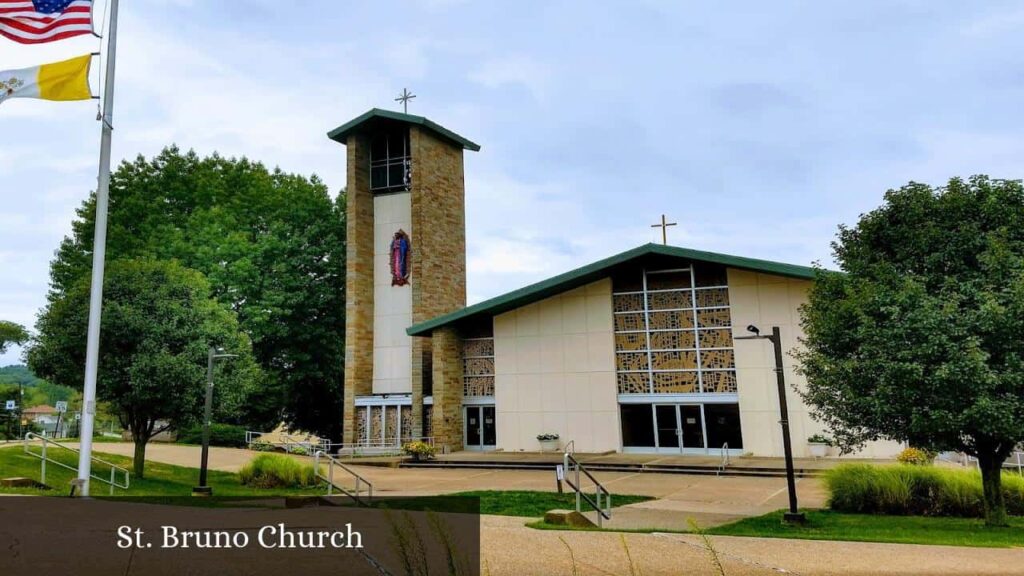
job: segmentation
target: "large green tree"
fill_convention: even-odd
[[[198,273],[175,262],[149,259],[121,259],[108,264],[105,281],[97,394],[117,415],[123,427],[131,431],[135,444],[134,474],[143,478],[146,443],[164,429],[194,422],[200,416],[205,387],[208,347],[219,345],[239,357],[222,364],[216,379],[217,408],[221,420],[242,412],[247,393],[260,385],[260,370],[253,360],[250,341],[240,330],[234,314],[212,298],[207,281]],[[88,276],[64,290],[60,298],[53,300],[37,322],[38,337],[28,354],[29,365],[37,373],[57,383],[81,381],[84,363],[90,284]]]
[[[265,388],[249,401],[264,414],[247,426],[272,426],[283,418],[291,425],[340,441],[343,410],[345,225],[343,193],[335,202],[320,180],[269,169],[245,159],[228,159],[215,155],[205,158],[170,147],[150,160],[142,157],[122,164],[112,176],[108,241],[108,259],[141,256],[179,260],[184,266],[200,271],[209,280],[214,297],[235,311],[242,328],[251,338],[256,359],[268,377]],[[94,198],[80,208],[71,236],[64,241],[52,266],[53,298],[58,298],[70,286],[89,275],[94,224]]]
[[[883,206],[861,217],[855,227],[841,227],[833,249],[842,273],[821,272],[802,311],[806,350],[798,355],[808,382],[803,397],[835,434],[841,446],[850,449],[875,439],[890,439],[933,450],[959,450],[978,458],[983,478],[986,522],[996,526],[1007,522],[1001,486],[1001,465],[1017,444],[1024,441],[1024,281],[1024,191],[1019,181],[1000,181],[977,176],[966,181],[954,179],[939,189],[915,182],[886,193]]]
[[[23,344],[28,340],[29,336],[24,327],[13,322],[0,320],[0,354],[6,353],[8,347],[12,344]]]

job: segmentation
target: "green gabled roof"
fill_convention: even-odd
[[[379,119],[402,122],[409,124],[419,125],[429,129],[441,136],[460,145],[465,149],[473,151],[480,151],[479,145],[439,125],[424,117],[374,108],[350,121],[328,132],[328,137],[343,144],[347,144],[347,138],[351,133],[359,132],[365,124]]]
[[[606,276],[610,268],[648,255],[675,257],[719,264],[735,268],[800,279],[815,279],[816,270],[810,267],[657,244],[647,244],[610,257],[462,309],[409,327],[406,332],[411,336],[425,335],[437,328],[479,316],[494,316],[590,283]]]

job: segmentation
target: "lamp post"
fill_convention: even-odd
[[[193,496],[212,496],[212,488],[207,485],[207,480],[210,426],[211,421],[213,388],[214,363],[217,359],[238,357],[234,354],[226,354],[222,348],[217,348],[210,346],[208,353],[207,376],[207,384],[205,398],[201,459],[199,485],[193,488],[192,492]]]
[[[759,329],[753,325],[749,325],[746,329],[754,335],[735,337],[736,340],[766,339],[771,341],[773,345],[776,376],[780,410],[780,423],[782,431],[787,480],[789,503],[789,511],[784,514],[784,522],[792,524],[803,524],[807,521],[805,515],[798,510],[794,468],[789,424],[781,340],[779,326],[773,326],[771,335],[761,335]]]

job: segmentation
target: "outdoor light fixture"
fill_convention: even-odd
[[[738,340],[766,339],[772,342],[774,351],[775,365],[780,411],[780,424],[782,429],[789,502],[789,511],[784,514],[784,521],[791,524],[806,524],[806,516],[798,511],[797,497],[795,483],[795,474],[788,416],[788,408],[784,375],[780,330],[778,326],[773,326],[771,335],[762,336],[758,327],[754,325],[748,325],[747,329],[754,336],[739,336],[733,339]]]
[[[212,406],[214,362],[219,359],[237,358],[237,354],[226,354],[224,348],[210,346],[208,353],[207,376],[207,385],[205,397],[200,474],[199,485],[193,488],[192,492],[193,496],[212,496],[212,488],[207,485],[208,458],[210,429]]]

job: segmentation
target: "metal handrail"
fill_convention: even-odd
[[[354,500],[358,504],[364,504],[360,496],[363,484],[365,484],[367,489],[367,498],[365,504],[371,503],[373,496],[373,484],[344,464],[322,450],[318,450],[314,455],[314,470],[317,477],[327,483],[327,495],[331,496],[335,488]],[[339,485],[334,482],[334,467],[339,467],[350,475],[355,479],[355,487],[353,492]],[[328,471],[326,477],[321,473],[320,462],[321,455],[328,459]]]
[[[571,454],[575,454],[575,440],[573,439],[568,442],[565,447],[564,452]]]
[[[726,441],[721,448],[721,457],[719,469],[719,475],[730,463],[729,445]]]
[[[576,497],[576,511],[581,512],[582,501],[586,501],[597,513],[598,526],[602,527],[602,519],[611,519],[611,493],[568,452],[564,452],[563,457],[563,467],[565,474],[565,482],[574,490]],[[593,500],[588,494],[583,493],[580,480],[581,471],[595,486],[595,496]],[[570,472],[574,472],[574,479],[570,479]],[[602,507],[602,494],[604,498],[604,507]]]
[[[24,453],[41,459],[41,474],[40,483],[46,484],[46,464],[49,462],[60,467],[77,472],[77,468],[63,463],[54,459],[47,457],[47,447],[49,443],[57,447],[65,449],[76,454],[80,451],[35,433],[29,432],[24,436]],[[114,495],[114,488],[128,489],[130,485],[130,476],[129,471],[104,460],[91,456],[90,461],[110,467],[110,476],[109,480],[96,475],[90,472],[90,478],[106,483],[110,486],[110,494]],[[37,453],[30,450],[31,442],[34,439],[42,441],[41,452]],[[117,476],[118,472],[123,473],[124,483],[117,483]]]

